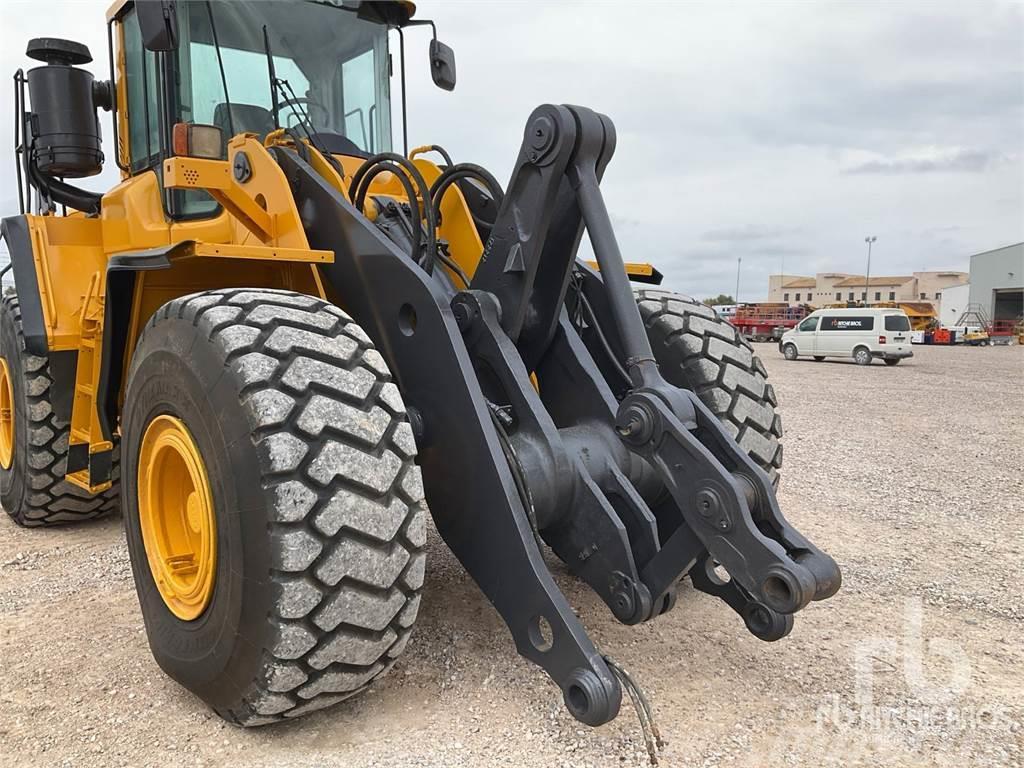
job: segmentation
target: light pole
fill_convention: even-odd
[[[878,240],[876,236],[864,237],[868,247],[867,260],[867,265],[865,281],[864,302],[866,306],[868,302],[871,256],[871,252],[873,243]]]
[[[738,298],[739,294],[740,274],[740,268],[742,259],[738,256],[737,263],[737,269],[736,288],[734,298],[734,302],[737,306],[739,303]]]
[[[782,286],[784,282],[784,254],[785,253],[781,254],[779,290],[781,293],[782,289]]]

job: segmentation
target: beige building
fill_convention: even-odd
[[[968,280],[968,273],[944,270],[915,272],[911,275],[891,276],[871,276],[865,292],[865,276],[834,272],[819,273],[812,277],[793,275],[772,275],[769,279],[768,301],[788,304],[793,306],[808,304],[819,307],[831,304],[855,301],[878,302],[915,302],[928,301],[939,311],[942,291],[948,287],[966,284]]]

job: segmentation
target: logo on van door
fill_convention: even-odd
[[[825,331],[868,331],[873,330],[874,324],[874,317],[870,316],[824,316],[822,319],[820,330]]]

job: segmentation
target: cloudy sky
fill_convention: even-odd
[[[504,183],[517,153],[525,120],[534,107],[545,102],[578,103],[606,113],[616,122],[619,146],[602,183],[625,258],[658,264],[669,286],[701,297],[735,290],[737,258],[742,258],[740,299],[763,298],[769,273],[864,272],[866,234],[877,235],[871,273],[900,274],[922,269],[967,268],[969,254],[1024,239],[1024,5],[998,2],[855,3],[626,3],[424,2],[417,15],[437,20],[440,37],[456,49],[459,83],[453,94],[430,85],[424,29],[408,32],[410,143],[442,143],[457,159],[487,165]],[[97,74],[105,72],[104,0],[8,2],[0,39],[0,74],[28,65],[23,44],[33,36],[69,37],[89,44]],[[15,211],[13,169],[0,175],[0,212]],[[0,148],[11,146],[11,119],[0,120]],[[0,104],[11,104],[10,79],[6,73],[0,83]],[[100,189],[114,177],[109,170],[89,186]]]

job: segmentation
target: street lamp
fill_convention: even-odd
[[[737,262],[737,269],[736,288],[734,298],[734,302],[737,306],[739,303],[738,299],[739,295],[740,273],[741,260],[742,261],[741,257],[738,257]]]
[[[865,283],[864,302],[866,306],[868,302],[871,255],[872,244],[877,241],[877,236],[864,237],[868,247],[867,260],[867,265]]]

